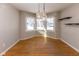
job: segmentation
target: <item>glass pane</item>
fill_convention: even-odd
[[[43,30],[44,28],[43,20],[41,19],[37,19],[37,30]]]
[[[54,18],[47,18],[47,30],[53,30],[54,28]]]
[[[34,19],[32,18],[27,18],[26,21],[26,30],[34,30]]]

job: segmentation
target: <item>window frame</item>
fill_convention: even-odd
[[[44,24],[45,28],[41,25],[43,28],[41,29],[40,28],[38,29],[38,21],[39,19],[35,19],[33,17],[28,17],[25,20],[26,23],[25,24],[26,29],[25,29],[26,31],[39,31],[39,30],[43,30],[46,29],[47,31],[53,31],[55,27],[55,18],[54,17],[49,17],[46,20],[43,21],[42,19],[41,20],[42,20],[41,22],[44,22],[43,24]],[[29,29],[27,28],[29,26],[27,25],[27,20],[32,19],[33,21],[32,21],[33,26],[32,25],[33,29]],[[48,23],[48,19],[52,19],[53,22],[53,25],[52,26],[53,28],[52,29],[48,29],[48,24],[47,23]],[[46,23],[45,23],[46,22]]]
[[[51,19],[50,24],[52,20],[52,24],[53,24],[51,27],[53,28],[49,29],[48,29],[48,23],[47,25],[46,30],[51,30],[50,31],[54,30],[55,24],[55,18],[53,17],[48,17],[47,20],[47,24],[48,22],[48,18],[50,21]],[[49,27],[50,27],[51,26],[49,26]]]
[[[27,17],[25,21],[26,22],[25,27],[26,25],[26,31],[31,31],[35,30],[35,19],[31,17]],[[32,28],[34,29],[29,29],[28,22],[27,22],[30,18],[30,20],[29,24],[33,19],[32,25],[33,23]],[[32,20],[31,21],[31,19],[32,19]]]

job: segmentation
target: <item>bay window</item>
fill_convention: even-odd
[[[29,30],[30,31],[30,30],[44,30],[45,28],[46,30],[51,30],[52,31],[54,29],[54,18],[48,18],[46,20],[42,20],[42,19],[36,19],[36,21],[35,21],[35,19],[29,17],[26,19],[26,30],[28,31]],[[35,28],[35,25],[36,25],[36,28]],[[35,23],[36,22],[36,23]]]

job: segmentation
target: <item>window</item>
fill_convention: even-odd
[[[34,24],[35,22],[33,18],[27,18],[26,21],[26,30],[34,30]]]
[[[46,29],[46,30],[53,30],[54,29],[54,18],[48,18],[46,20],[43,20],[43,19],[38,19],[35,21],[35,19],[34,18],[31,18],[29,17],[26,19],[26,31],[35,30],[36,29],[36,30],[45,30]],[[37,22],[35,23],[35,22]],[[36,27],[35,27],[36,26]]]
[[[43,20],[41,19],[37,19],[37,30],[43,30],[44,28]]]
[[[37,30],[44,30],[44,28],[48,28],[46,29],[49,30],[53,30],[54,28],[54,18],[46,18],[48,19],[44,21],[41,19],[37,19]],[[47,20],[47,24],[45,23]],[[46,26],[47,26],[48,27],[46,27]]]
[[[53,30],[54,28],[54,18],[47,18],[47,30]]]

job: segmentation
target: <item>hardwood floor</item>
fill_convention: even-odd
[[[75,56],[79,55],[78,53],[71,48],[66,44],[61,41],[56,39],[46,38],[46,39],[43,37],[39,37],[41,36],[37,37],[34,37],[30,39],[26,40],[22,40],[18,42],[15,46],[8,51],[4,56]]]

